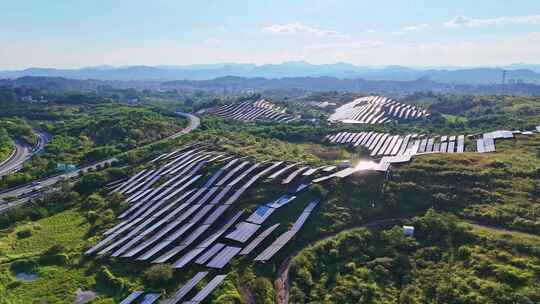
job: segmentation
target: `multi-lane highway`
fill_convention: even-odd
[[[88,166],[83,167],[77,170],[70,172],[53,176],[18,187],[5,191],[0,194],[0,201],[7,197],[17,197],[17,200],[12,202],[0,202],[0,213],[10,208],[23,203],[33,198],[40,196],[43,192],[45,190],[52,186],[61,180],[70,179],[78,176],[82,172],[86,172],[95,170],[107,164],[110,164],[118,160],[115,158],[110,158]]]
[[[38,141],[37,146],[33,148],[19,140],[14,140],[14,153],[11,154],[10,157],[0,164],[0,176],[7,175],[11,173],[16,172],[22,169],[24,163],[32,157],[32,156],[41,152],[46,144],[50,139],[49,135],[45,133],[38,133]]]
[[[34,182],[7,190],[0,193],[0,214],[13,207],[24,203],[43,194],[47,188],[49,189],[61,180],[70,179],[79,175],[81,171],[84,172],[90,171],[109,163],[109,164],[118,160],[114,157],[110,158],[74,171],[45,178]],[[200,118],[188,113],[177,112],[177,114],[188,118],[189,122],[187,127],[176,133],[168,137],[164,140],[178,137],[185,134],[192,132],[200,126]],[[6,202],[4,199],[8,197],[14,198],[15,196],[17,199],[11,202]]]

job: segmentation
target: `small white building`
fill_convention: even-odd
[[[415,230],[414,226],[409,226],[405,225],[401,228],[403,228],[404,235],[407,236],[412,236],[410,237],[414,236],[414,228]]]

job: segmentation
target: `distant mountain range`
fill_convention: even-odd
[[[184,93],[203,91],[220,95],[231,95],[257,92],[258,93],[274,95],[302,95],[308,92],[337,91],[370,94],[382,94],[397,97],[416,92],[425,92],[462,94],[485,95],[501,94],[504,90],[505,94],[525,96],[540,96],[540,85],[523,83],[508,84],[503,87],[499,84],[452,84],[435,82],[424,78],[410,81],[346,79],[325,76],[321,77],[292,77],[268,79],[260,77],[252,78],[229,76],[206,80],[144,81],[125,81],[68,79],[61,77],[42,77],[26,76],[15,79],[0,79],[0,87],[21,87],[50,92],[95,92],[101,94],[117,94],[119,89],[156,90],[176,90]]]
[[[500,67],[454,68],[450,67],[436,68],[413,68],[401,66],[374,67],[358,66],[346,63],[326,64],[312,64],[300,61],[270,64],[263,65],[231,63],[176,66],[127,66],[123,67],[101,66],[75,69],[31,68],[25,70],[7,71],[0,71],[0,78],[7,78],[12,79],[26,76],[47,77],[63,77],[73,79],[118,80],[125,81],[161,81],[184,80],[208,80],[228,76],[275,79],[294,77],[332,77],[340,79],[356,79],[401,81],[428,80],[440,83],[453,84],[501,84],[503,70],[507,70],[506,79],[511,82],[523,82],[540,84],[540,65],[526,64],[516,64]]]

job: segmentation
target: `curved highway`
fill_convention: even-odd
[[[80,172],[84,172],[95,169],[105,164],[109,164],[118,160],[115,156],[98,162],[71,172],[53,176],[39,180],[39,182],[35,182],[7,190],[0,193],[0,214],[13,207],[24,203],[43,194],[47,188],[51,187],[59,181],[65,179],[70,179],[78,176]],[[200,119],[196,116],[188,113],[176,112],[176,114],[188,118],[189,122],[187,127],[176,133],[168,137],[163,139],[164,140],[177,138],[183,135],[191,132],[197,129],[200,125]],[[18,198],[11,202],[5,202],[5,197]]]
[[[38,133],[38,142],[35,148],[33,148],[26,144],[21,141],[16,140],[14,143],[15,152],[11,154],[9,158],[0,165],[0,177],[20,170],[23,168],[23,164],[33,156],[41,152],[46,144],[50,140],[50,136],[45,133]]]

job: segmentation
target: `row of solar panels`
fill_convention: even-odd
[[[110,235],[118,235],[139,222],[144,218],[148,218],[143,223],[136,226],[130,233],[99,252],[104,255],[114,248],[129,240],[130,241],[114,253],[113,256],[132,257],[136,255],[141,251],[157,242],[151,249],[137,259],[145,260],[150,258],[161,250],[170,245],[192,228],[199,225],[192,234],[188,235],[180,244],[154,261],[159,262],[164,262],[187,247],[208,229],[213,222],[246,190],[245,185],[237,190],[221,206],[215,207],[241,178],[245,177],[250,172],[249,168],[222,189],[209,204],[205,204],[220,187],[208,187],[190,191],[175,201],[172,205],[184,200],[185,202],[176,206],[175,210],[162,219],[143,231],[149,225],[157,219],[161,214],[155,216],[148,212],[139,217],[128,219],[130,223],[115,231]],[[224,180],[229,179],[241,168],[245,165],[245,161],[220,179],[215,185],[223,185]],[[126,253],[123,253],[148,235],[154,230],[166,224],[166,226],[137,246]],[[212,181],[217,181],[215,177],[220,175],[226,169],[232,165],[230,161],[225,167],[213,175],[205,185]],[[198,222],[213,209],[215,209],[202,225]],[[165,200],[156,201],[152,200],[148,203],[157,206],[163,204]],[[171,219],[182,210],[182,215],[177,219]],[[253,184],[255,177],[261,177],[259,173],[247,183]],[[270,171],[262,170],[265,175]],[[99,242],[100,248],[105,244]],[[195,203],[198,197],[202,197]],[[275,165],[268,168],[275,168]],[[192,214],[193,218],[189,219]]]
[[[208,275],[208,272],[199,272],[187,282],[171,297],[160,302],[162,304],[173,304],[180,303],[191,291],[195,289],[198,284]],[[216,275],[201,289],[189,300],[183,302],[183,303],[194,304],[201,303],[223,282],[227,275]],[[149,294],[145,295],[145,299],[140,302],[136,302],[144,292],[142,291],[134,291],[119,304],[130,304],[134,303],[145,304],[150,304],[156,302],[160,296],[160,294]],[[147,301],[145,300],[149,295],[153,296]]]
[[[428,115],[426,111],[415,107],[411,105],[402,104],[386,97],[378,96],[368,96],[357,99],[338,108],[335,111],[329,118],[330,121],[340,121],[350,123],[359,123],[374,124],[387,122],[393,119],[406,119],[419,118]]]
[[[178,154],[161,168],[137,174],[118,187],[115,191],[125,191],[125,189],[143,187],[132,196],[132,206],[119,217],[126,219],[105,233],[105,238],[85,253],[110,254],[115,257],[133,257],[140,254],[137,260],[149,260],[161,251],[176,244],[170,250],[154,259],[153,262],[158,263],[167,261],[191,245],[208,230],[213,223],[232,205],[247,188],[263,175],[269,174],[284,162],[278,162],[255,174],[249,181],[239,188],[223,203],[224,196],[234,191],[233,186],[262,164],[254,164],[227,184],[224,182],[231,180],[235,174],[248,165],[238,159],[234,159],[215,172],[202,187],[185,190],[203,175],[197,173],[208,161],[221,159],[215,156],[209,160],[205,159],[204,155],[216,155],[214,153],[193,150],[189,150]],[[181,268],[199,254],[204,251],[239,218],[236,217],[204,241],[174,263],[174,267]],[[156,188],[145,189],[145,182],[151,182],[163,172],[179,172],[178,168],[192,168],[181,177],[177,174]],[[226,258],[215,257],[216,261],[210,261],[207,266],[219,268],[224,266],[241,248],[219,248]],[[238,234],[238,239],[247,241],[256,231],[246,236],[244,229],[253,229],[254,226],[244,224]],[[302,176],[309,176],[318,170],[329,171],[330,167],[304,168]],[[301,173],[296,170],[285,178],[289,182]],[[270,205],[273,209],[283,203],[281,198]],[[213,210],[214,211],[202,222],[203,217]],[[219,193],[208,204],[207,203],[215,193]],[[287,171],[280,169],[277,173],[282,174]],[[275,172],[271,177],[278,178]]]
[[[207,267],[222,269],[235,255],[247,255],[259,244],[273,232],[280,224],[275,224],[264,231],[242,250],[240,247],[228,246],[222,243],[216,243],[204,253],[200,254],[202,251],[190,256],[193,258],[199,256],[195,262],[198,264],[206,264]],[[289,231],[285,232],[279,237],[259,255],[254,260],[266,262],[273,257],[287,242],[291,240],[304,224],[311,213],[318,203],[318,199],[309,203]],[[199,272],[187,282],[170,298],[164,301],[165,304],[172,304],[179,303],[209,272]],[[183,303],[198,303],[206,298],[224,279],[226,275],[218,275],[190,300]]]
[[[220,117],[245,121],[260,120],[268,120],[280,122],[288,122],[294,120],[294,117],[288,114],[284,113],[284,111],[274,106],[269,105],[265,101],[264,103],[258,102],[254,103],[248,102],[241,102],[243,103],[230,104],[216,107],[208,110],[208,112]]]
[[[433,152],[452,153],[456,152],[460,153],[464,152],[464,135],[455,136],[427,137],[416,134],[409,134],[405,136],[397,135],[392,135],[387,133],[367,132],[352,133],[350,132],[340,132],[333,135],[329,135],[325,138],[331,143],[346,144],[350,144],[355,147],[359,145],[365,147],[371,151],[371,156],[383,156],[387,155],[391,156],[407,154],[412,154]]]
[[[142,304],[151,304],[157,302],[157,300],[161,297],[161,293],[145,293],[145,292],[141,290],[137,290],[128,295],[127,297],[120,302],[120,304],[135,304],[133,303]]]
[[[487,153],[496,151],[495,142],[496,139],[509,139],[514,138],[514,132],[505,130],[499,130],[483,134],[482,138],[478,138],[476,141],[477,151],[479,153]]]

